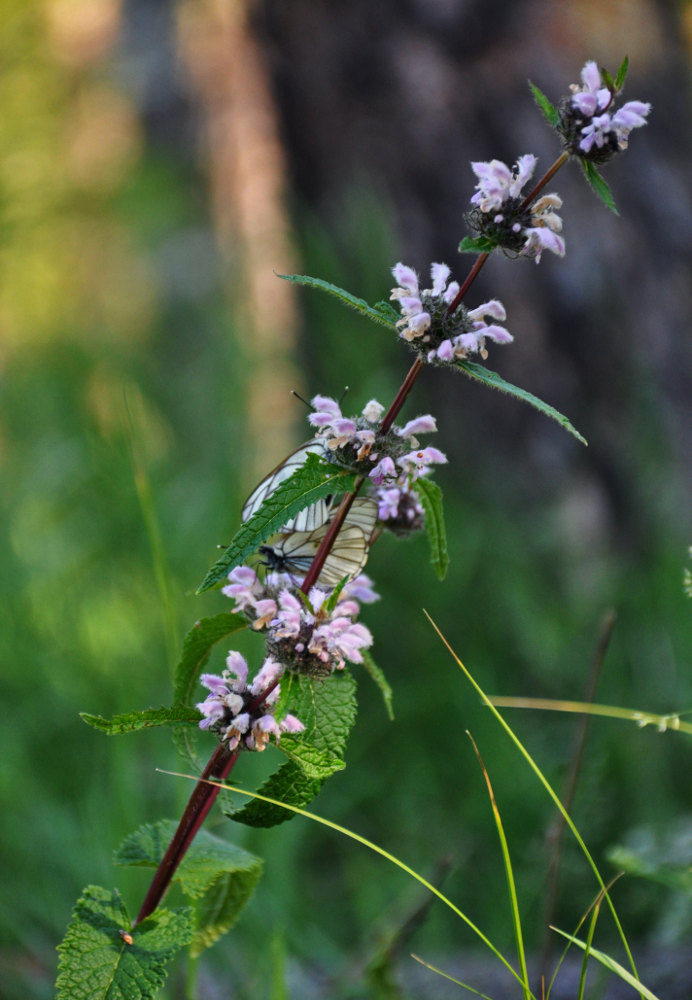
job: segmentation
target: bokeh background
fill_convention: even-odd
[[[529,97],[527,77],[556,101],[591,57],[614,72],[626,53],[632,64],[625,97],[654,103],[649,125],[633,134],[629,152],[606,168],[621,216],[606,212],[571,164],[553,183],[563,197],[567,258],[533,262],[491,259],[468,304],[501,297],[515,345],[492,351],[489,366],[563,410],[589,441],[588,449],[522,404],[440,371],[425,372],[403,417],[434,411],[449,464],[436,474],[445,494],[452,567],[441,585],[428,566],[425,540],[377,543],[368,566],[383,600],[363,615],[376,636],[375,658],[394,685],[396,720],[389,724],[374,686],[361,676],[359,719],[348,750],[348,766],[313,803],[317,811],[373,839],[428,876],[450,859],[445,889],[500,946],[511,949],[511,928],[500,856],[484,784],[465,732],[471,730],[489,768],[517,867],[528,944],[536,955],[543,947],[546,845],[553,814],[544,793],[468,686],[422,614],[426,607],[485,690],[497,694],[582,698],[604,613],[618,613],[596,700],[659,712],[684,711],[692,702],[692,632],[681,578],[692,536],[690,93],[691,6],[687,3],[506,0],[292,0],[6,0],[1,16],[0,309],[2,536],[0,628],[3,685],[0,964],[3,996],[32,1000],[52,995],[57,944],[84,884],[120,885],[133,912],[147,887],[147,875],[112,870],[111,851],[139,823],[179,814],[190,788],[154,770],[179,766],[166,732],[107,740],[79,721],[79,710],[107,714],[167,703],[180,638],[197,618],[225,609],[221,594],[193,595],[197,584],[237,524],[242,500],[259,477],[308,434],[304,409],[289,393],[340,395],[348,383],[347,411],[392,398],[410,362],[401,344],[324,297],[298,294],[274,273],[311,272],[373,301],[389,294],[391,264],[401,259],[425,273],[431,260],[445,260],[462,276],[471,261],[455,253],[473,183],[468,161],[536,152],[545,168],[560,150]],[[367,852],[300,819],[270,832],[235,828],[219,816],[209,826],[267,858],[265,879],[238,927],[203,961],[201,997],[268,997],[276,955],[285,954],[290,996],[370,996],[362,971],[423,898],[414,883]],[[692,863],[691,748],[689,738],[601,719],[591,729],[572,814],[605,872],[613,845],[656,842],[682,865]],[[618,883],[615,901],[655,987],[664,971],[690,969],[691,898],[662,884],[629,878]],[[573,717],[514,712],[507,715],[557,788],[563,783],[578,722]],[[467,930],[437,905],[406,948],[467,972],[479,949]],[[571,930],[597,891],[582,857],[567,843],[556,922]],[[405,994],[450,996],[429,973],[419,980],[403,956]],[[601,919],[598,942],[616,948],[611,923]],[[182,997],[182,971],[176,970],[164,995]]]

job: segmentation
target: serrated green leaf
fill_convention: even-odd
[[[247,627],[247,622],[241,614],[224,612],[216,615],[200,619],[188,632],[184,639],[181,657],[176,667],[174,677],[174,705],[190,705],[194,699],[194,692],[203,668],[206,664],[213,648],[219,641]]]
[[[300,738],[306,754],[308,746],[324,754],[320,766],[325,766],[331,756],[336,769],[341,769],[343,755],[349,733],[355,720],[356,708],[356,682],[351,674],[343,671],[331,675],[323,680],[312,680],[294,675],[282,678],[282,688],[287,687],[286,707],[288,711],[297,716],[306,727]],[[307,805],[319,791],[327,775],[317,779],[304,770],[296,758],[285,763],[259,789],[260,794],[299,806]],[[273,826],[291,819],[294,814],[256,799],[239,808],[230,807],[223,810],[234,820],[253,826]]]
[[[171,709],[172,713],[184,705],[189,706],[195,699],[194,692],[201,673],[208,660],[214,645],[230,635],[247,627],[247,623],[242,615],[226,612],[199,620],[185,636],[181,658],[176,667],[174,677],[174,704]],[[174,745],[183,758],[190,762],[194,769],[200,772],[205,764],[197,758],[196,748],[199,731],[198,727],[188,726],[179,726],[174,729],[172,735]]]
[[[295,761],[289,761],[284,764],[259,787],[258,793],[281,802],[286,802],[301,807],[307,804],[315,798],[322,786],[324,780],[309,777]],[[252,800],[241,808],[224,807],[224,812],[233,820],[252,827],[267,828],[287,822],[294,818],[295,814],[278,806],[258,800]]]
[[[277,531],[299,511],[328,496],[343,493],[353,489],[355,474],[326,463],[314,454],[309,454],[305,462],[301,465],[269,495],[259,509],[241,526],[224,553],[210,569],[197,591],[198,595],[224,580],[232,569],[239,565],[271,535]]]
[[[392,721],[394,720],[393,703],[393,691],[383,672],[380,667],[376,664],[371,655],[367,650],[362,650],[363,666],[380,691],[388,717]]]
[[[659,998],[648,989],[625,968],[609,956],[602,952],[590,946],[589,954],[631,986],[639,993],[641,997],[647,1000],[659,1000]],[[554,931],[583,950],[586,950],[586,944],[579,939],[553,926]]]
[[[627,75],[629,64],[628,56],[625,56],[617,72],[615,80],[615,88],[618,93],[622,89]]]
[[[202,830],[197,835],[176,872],[175,877],[185,894],[196,901],[196,929],[191,946],[192,957],[196,957],[206,948],[210,946],[237,921],[244,906],[250,898],[261,875],[263,864],[261,859],[237,846]],[[147,824],[125,839],[116,853],[116,863],[126,866],[157,868],[178,826],[173,820],[162,820],[155,824]]]
[[[152,1000],[167,977],[167,965],[177,951],[189,944],[193,937],[192,911],[189,907],[174,911],[161,908],[136,927],[132,928],[126,909],[117,890],[110,891],[98,886],[87,886],[76,905],[65,938],[58,948],[60,954],[59,973],[56,985],[57,1000]],[[133,939],[131,945],[122,937],[121,930]]]
[[[120,714],[108,719],[101,716],[87,713],[80,713],[80,717],[89,725],[109,735],[119,735],[133,732],[144,729],[167,725],[197,725],[200,720],[200,714],[196,709],[183,705],[175,705],[170,708],[151,709]]]
[[[594,192],[607,208],[617,215],[619,214],[615,204],[613,195],[607,183],[592,162],[580,158],[580,163],[586,179]]]
[[[483,236],[472,237],[466,236],[460,242],[458,248],[458,252],[485,253],[490,253],[496,248],[498,244],[490,238]]]
[[[413,484],[425,511],[425,527],[429,542],[431,555],[431,563],[439,579],[444,579],[449,563],[442,497],[442,491],[436,483],[425,477],[421,477]]]
[[[387,308],[387,303],[378,303],[374,306],[369,305],[366,301],[353,295],[349,292],[324,280],[305,275],[278,275],[284,280],[323,291],[337,298],[344,304],[377,323],[393,329],[399,317],[391,307]],[[394,315],[394,319],[391,315],[390,310]]]
[[[324,780],[336,772],[345,768],[345,761],[323,749],[319,749],[300,738],[295,738],[288,735],[283,735],[278,744],[278,749],[290,760],[298,764],[308,777]]]
[[[395,329],[397,322],[401,319],[401,315],[389,301],[385,300],[380,300],[373,305],[372,308],[381,314],[387,325]]]
[[[556,107],[550,101],[544,93],[534,84],[529,79],[528,83],[536,104],[546,120],[551,127],[555,127],[559,120],[559,113]]]
[[[457,361],[455,365],[472,378],[490,387],[509,394],[527,403],[555,421],[582,443],[586,445],[587,441],[573,426],[568,419],[551,406],[530,393],[505,381],[501,376],[482,365],[468,361]]]

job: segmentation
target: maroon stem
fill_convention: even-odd
[[[364,477],[358,476],[355,481],[353,491],[344,495],[334,517],[330,522],[326,534],[323,538],[301,586],[303,593],[307,595],[316,582],[337,536],[361,486],[364,481]]]
[[[522,210],[527,208],[569,158],[568,152],[563,152],[547,171],[525,198],[521,206]]]
[[[473,282],[484,265],[489,256],[489,252],[484,252],[479,255],[464,282],[447,310],[447,316],[451,315],[459,306]]]
[[[222,780],[226,778],[239,756],[239,750],[231,751],[221,742],[216,748],[190,798],[171,842],[156,872],[133,927],[138,925],[156,909],[168,887],[176,870],[189,846],[212,806],[220,790],[219,786],[209,785],[206,779]]]

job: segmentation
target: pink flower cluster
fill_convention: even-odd
[[[525,154],[519,158],[511,170],[503,161],[472,162],[471,166],[478,179],[476,192],[470,200],[492,223],[493,231],[500,233],[504,224],[508,227],[510,240],[513,236],[524,241],[520,253],[533,256],[539,264],[543,250],[548,250],[560,256],[565,256],[565,241],[559,234],[562,229],[562,220],[556,213],[563,203],[556,193],[545,195],[523,210],[521,200],[523,187],[533,174],[537,160],[533,154]],[[481,231],[485,228],[481,221]]]
[[[599,150],[614,138],[619,149],[623,150],[627,148],[630,130],[647,124],[646,119],[651,107],[649,103],[638,101],[629,101],[612,114],[608,109],[614,99],[611,90],[604,86],[599,68],[594,61],[588,61],[581,71],[582,85],[571,85],[572,94],[571,105],[589,122],[581,128],[582,137],[578,148],[588,154],[594,146]]]
[[[359,602],[371,603],[378,599],[369,578],[364,574],[347,583],[339,594],[335,606],[330,606],[327,593],[315,587],[311,590],[306,603],[299,600],[280,574],[268,574],[263,584],[251,567],[240,566],[229,573],[229,583],[222,592],[236,601],[235,612],[243,612],[251,622],[254,629],[267,629],[267,647],[273,658],[282,665],[313,676],[327,674],[344,668],[345,662],[360,663],[363,659],[361,650],[372,645],[373,639],[369,629],[354,620],[360,612]]]
[[[355,449],[353,457],[346,450],[341,456],[345,463],[352,461],[365,463],[368,476],[376,488],[373,494],[378,504],[378,519],[398,533],[408,533],[422,528],[424,512],[413,486],[417,479],[430,473],[432,465],[446,463],[446,456],[434,447],[420,447],[417,435],[437,431],[435,418],[430,415],[417,416],[402,427],[393,427],[387,435],[380,435],[377,428],[385,408],[375,400],[368,402],[359,418],[344,418],[337,402],[329,397],[317,396],[311,401],[315,411],[307,418],[317,430],[317,435],[324,439],[329,450]]]
[[[267,658],[251,684],[247,684],[248,666],[243,656],[235,651],[230,651],[226,661],[226,668],[221,675],[203,674],[199,680],[210,692],[206,699],[196,706],[203,716],[199,724],[200,729],[213,729],[218,733],[221,741],[226,742],[230,751],[240,747],[263,752],[273,735],[278,743],[282,733],[299,733],[306,727],[295,716],[288,714],[278,722],[271,710],[276,704],[280,691],[280,685],[275,683],[283,672],[283,667],[271,658]],[[248,709],[251,703],[274,683],[271,691],[257,706],[253,712]]]
[[[376,486],[396,482],[403,476],[409,481],[429,473],[431,464],[446,463],[446,456],[434,447],[420,448],[414,435],[436,431],[436,423],[434,417],[427,415],[413,419],[401,428],[393,427],[388,436],[378,436],[377,429],[384,407],[375,400],[371,400],[363,409],[361,418],[344,418],[338,403],[330,397],[316,396],[310,401],[315,410],[308,417],[310,424],[317,428],[317,436],[324,439],[330,451],[348,448],[355,448],[354,462],[368,462],[371,466],[367,474]]]
[[[399,302],[402,316],[397,324],[402,338],[410,342],[420,342],[428,361],[452,362],[476,352],[487,358],[486,338],[498,343],[509,343],[514,339],[505,328],[495,323],[485,323],[486,316],[501,322],[506,319],[505,309],[499,300],[491,300],[470,311],[460,305],[449,318],[446,311],[460,290],[457,282],[447,283],[451,271],[446,264],[431,264],[432,288],[420,291],[418,274],[411,268],[399,262],[391,271],[399,286],[392,290],[390,298]]]

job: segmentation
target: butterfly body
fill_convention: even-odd
[[[322,585],[335,586],[345,577],[353,578],[358,575],[367,561],[370,538],[374,530],[378,508],[376,501],[368,497],[356,497],[324,563],[317,582]],[[259,550],[268,568],[275,571],[303,575],[308,571],[333,519],[329,518],[312,531],[283,531],[272,545],[262,545]]]

